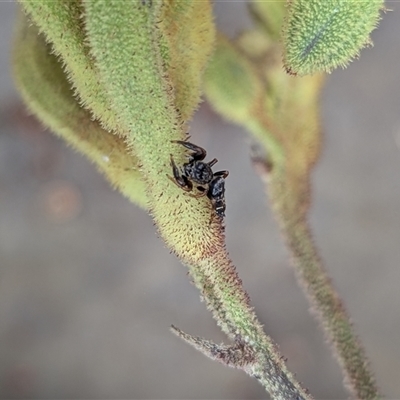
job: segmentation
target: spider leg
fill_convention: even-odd
[[[173,171],[174,178],[167,175],[169,179],[182,189],[186,191],[190,191],[194,188],[193,187],[192,183],[188,180],[186,176],[180,174],[180,172],[173,159],[173,155],[170,155],[171,164]]]
[[[215,173],[214,172],[214,177],[218,177],[220,176],[224,178],[225,178],[229,175],[229,171],[219,171]]]
[[[201,147],[194,144],[186,141],[174,140],[173,143],[175,143],[180,144],[193,152],[190,155],[190,157],[191,161],[196,160],[201,161],[202,159],[203,161],[206,156],[206,150]]]
[[[207,164],[211,167],[217,163],[219,161],[215,158]]]
[[[193,188],[192,183],[185,178],[187,177],[182,176],[182,179],[178,180],[168,175],[167,174],[168,179],[169,179],[180,188],[185,191],[188,192],[190,192]]]

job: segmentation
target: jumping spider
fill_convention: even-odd
[[[207,163],[203,161],[206,156],[206,150],[187,141],[181,141],[177,140],[172,142],[182,145],[191,151],[188,156],[188,162],[184,164],[181,169],[177,167],[171,154],[171,164],[173,171],[174,178],[168,177],[181,188],[188,192],[192,191],[195,186],[198,191],[197,195],[191,192],[190,196],[197,198],[207,195],[213,205],[215,211],[220,218],[224,218],[226,209],[225,200],[225,179],[229,173],[228,171],[219,171],[213,174],[212,167],[219,160],[215,159]]]

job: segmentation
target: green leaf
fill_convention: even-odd
[[[358,56],[362,48],[371,44],[370,33],[377,25],[380,18],[380,12],[383,8],[384,0],[290,0],[288,4],[287,14],[283,30],[284,56],[284,64],[286,69],[290,74],[299,75],[313,74],[317,72],[330,72],[338,66],[344,67],[354,58]]]
[[[83,8],[80,0],[20,0],[21,5],[51,45],[54,52],[60,59],[70,82],[75,91],[74,92],[81,104],[92,112],[95,119],[99,120],[104,128],[112,131],[124,137],[124,133],[117,120],[115,114],[110,108],[110,102],[99,80],[98,72],[89,53],[82,18]]]
[[[202,81],[204,70],[214,48],[215,34],[211,5],[209,1],[191,1],[169,0],[162,2],[159,19],[160,39],[164,41],[161,51],[165,69],[174,89],[174,100],[181,117],[186,122],[191,118],[200,101]]]
[[[55,55],[51,53],[51,48],[39,34],[37,28],[29,22],[25,16],[20,13],[18,20],[13,56],[14,74],[17,85],[28,107],[43,123],[74,148],[89,158],[106,177],[110,181],[111,185],[121,191],[129,200],[144,208],[148,207],[144,184],[139,171],[137,159],[128,152],[126,145],[122,139],[102,129],[98,122],[92,120],[89,112],[81,107],[76,100],[60,64]]]
[[[177,164],[185,162],[185,149],[170,140],[184,140],[186,136],[184,121],[178,111],[173,89],[161,53],[166,43],[158,29],[162,2],[153,2],[147,5],[140,2],[95,0],[84,2],[86,26],[91,52],[114,111],[127,134],[127,141],[140,161],[147,186],[151,212],[167,245],[187,262],[196,264],[207,255],[211,256],[210,251],[217,237],[222,237],[220,223],[210,225],[210,219],[215,216],[208,198],[194,198],[189,196],[169,179],[172,174],[170,159],[172,153]]]

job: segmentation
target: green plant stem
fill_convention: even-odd
[[[292,255],[297,273],[313,308],[330,340],[344,373],[346,385],[354,396],[361,399],[374,399],[379,397],[373,376],[368,367],[368,363],[365,353],[353,330],[350,320],[338,295],[332,285],[315,250],[307,223],[307,217],[310,201],[309,181],[312,169],[318,157],[320,145],[319,105],[319,96],[324,80],[322,76],[294,78],[285,73],[277,59],[275,46],[267,47],[263,56],[246,55],[245,50],[221,37],[217,45],[217,50],[206,73],[205,90],[210,103],[223,115],[247,128],[256,139],[262,149],[262,154],[253,161],[267,185],[272,207]],[[238,70],[244,78],[237,80]],[[264,155],[268,154],[268,161]]]
[[[314,314],[317,316],[332,347],[344,374],[344,384],[356,399],[376,399],[380,398],[374,377],[369,368],[369,363],[364,350],[354,331],[351,321],[339,296],[325,270],[316,250],[307,221],[309,175],[297,177],[298,181],[297,186],[303,189],[296,192],[287,188],[290,177],[286,176],[286,168],[273,165],[264,160],[256,159],[254,161],[257,170],[265,183],[271,201],[271,205],[292,256],[292,260],[297,275],[304,291],[307,296]],[[265,131],[270,131],[266,126]]]
[[[219,326],[235,342],[231,347],[242,346],[242,354],[232,363],[224,359],[220,361],[227,365],[241,369],[251,376],[257,379],[268,392],[273,399],[284,400],[294,398],[298,399],[311,400],[311,395],[307,392],[287,369],[284,358],[279,352],[275,344],[264,332],[249,302],[248,295],[244,290],[241,281],[229,259],[226,259],[226,265],[216,265],[212,268],[204,268],[189,265],[189,270],[194,282],[201,292],[208,307],[212,312]],[[196,347],[196,341],[186,339],[192,346]],[[202,352],[212,358],[206,351]]]
[[[344,384],[356,399],[378,399],[380,396],[363,347],[355,333],[349,316],[338,294],[334,288],[322,264],[312,240],[312,236],[309,228],[306,223],[298,223],[294,224],[277,211],[276,215],[282,231],[292,255],[292,259],[296,273],[305,292],[312,306],[312,310],[317,313],[318,317],[322,324],[326,335],[331,343],[344,374]]]

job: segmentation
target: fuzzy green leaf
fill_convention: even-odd
[[[176,162],[185,162],[185,152],[183,148],[170,140],[184,139],[183,122],[176,110],[174,94],[170,89],[169,82],[160,53],[165,42],[156,40],[161,36],[154,34],[159,18],[160,2],[151,6],[117,0],[113,2],[107,1],[95,1],[85,2],[87,30],[94,57],[103,77],[105,86],[112,100],[113,107],[129,133],[129,140],[142,165],[142,170],[147,183],[151,211],[162,236],[168,245],[191,269],[195,280],[206,296],[212,295],[217,298],[225,298],[234,294],[231,302],[238,307],[248,303],[248,299],[238,286],[238,279],[225,249],[223,228],[206,196],[199,198],[191,197],[169,179],[172,174],[170,159],[172,153]],[[232,278],[228,286],[223,281],[227,275]],[[232,330],[226,327],[225,332],[232,334]],[[210,285],[214,288],[210,291],[205,288]],[[217,301],[209,300],[215,305]]]
[[[211,5],[209,1],[193,1],[167,0],[162,3],[158,27],[161,33],[160,40],[164,40],[164,45],[161,50],[161,55],[163,59],[165,69],[172,84],[176,104],[182,119],[186,122],[191,118],[200,101],[202,79],[205,67],[214,48],[215,34]]]
[[[172,174],[169,155],[173,154],[176,162],[182,164],[185,160],[185,152],[183,147],[170,141],[186,138],[184,122],[178,112],[173,89],[161,55],[165,42],[158,28],[162,2],[154,2],[145,5],[141,2],[119,1],[102,1],[96,0],[84,2],[87,33],[92,55],[100,72],[102,81],[110,99],[112,107],[127,134],[127,140],[140,161],[147,185],[151,211],[166,243],[184,260],[195,264],[205,257],[213,246],[216,237],[221,237],[221,228],[219,223],[210,225],[210,220],[214,214],[209,200],[205,197],[198,199],[189,196],[169,179]]]
[[[117,188],[129,199],[143,208],[147,208],[147,202],[144,185],[138,167],[137,159],[130,155],[123,140],[101,128],[97,122],[92,120],[89,112],[81,107],[76,100],[60,64],[55,55],[51,54],[51,47],[47,45],[35,26],[30,23],[25,16],[21,14],[18,21],[13,56],[15,81],[29,109],[47,126],[70,145],[90,159],[107,178],[113,187]]]
[[[338,66],[345,67],[351,60],[359,55],[361,49],[367,45],[371,44],[370,33],[377,25],[380,18],[380,12],[383,8],[384,0],[290,0],[288,4],[287,14],[283,30],[284,56],[284,64],[288,73],[298,75],[312,74],[318,72],[330,72]]]
[[[204,86],[207,95],[218,110],[232,120],[238,123],[248,120],[252,105],[262,93],[262,85],[260,80],[249,62],[241,57],[236,55],[235,49],[228,45],[225,37],[219,36],[215,52],[213,57],[206,71]]]
[[[20,0],[21,5],[44,35],[47,41],[52,44],[53,51],[61,59],[65,70],[77,97],[82,105],[90,110],[95,118],[108,130],[114,131],[123,137],[124,133],[119,125],[115,115],[110,108],[109,100],[99,80],[98,72],[89,53],[82,20],[83,8],[80,0]]]

